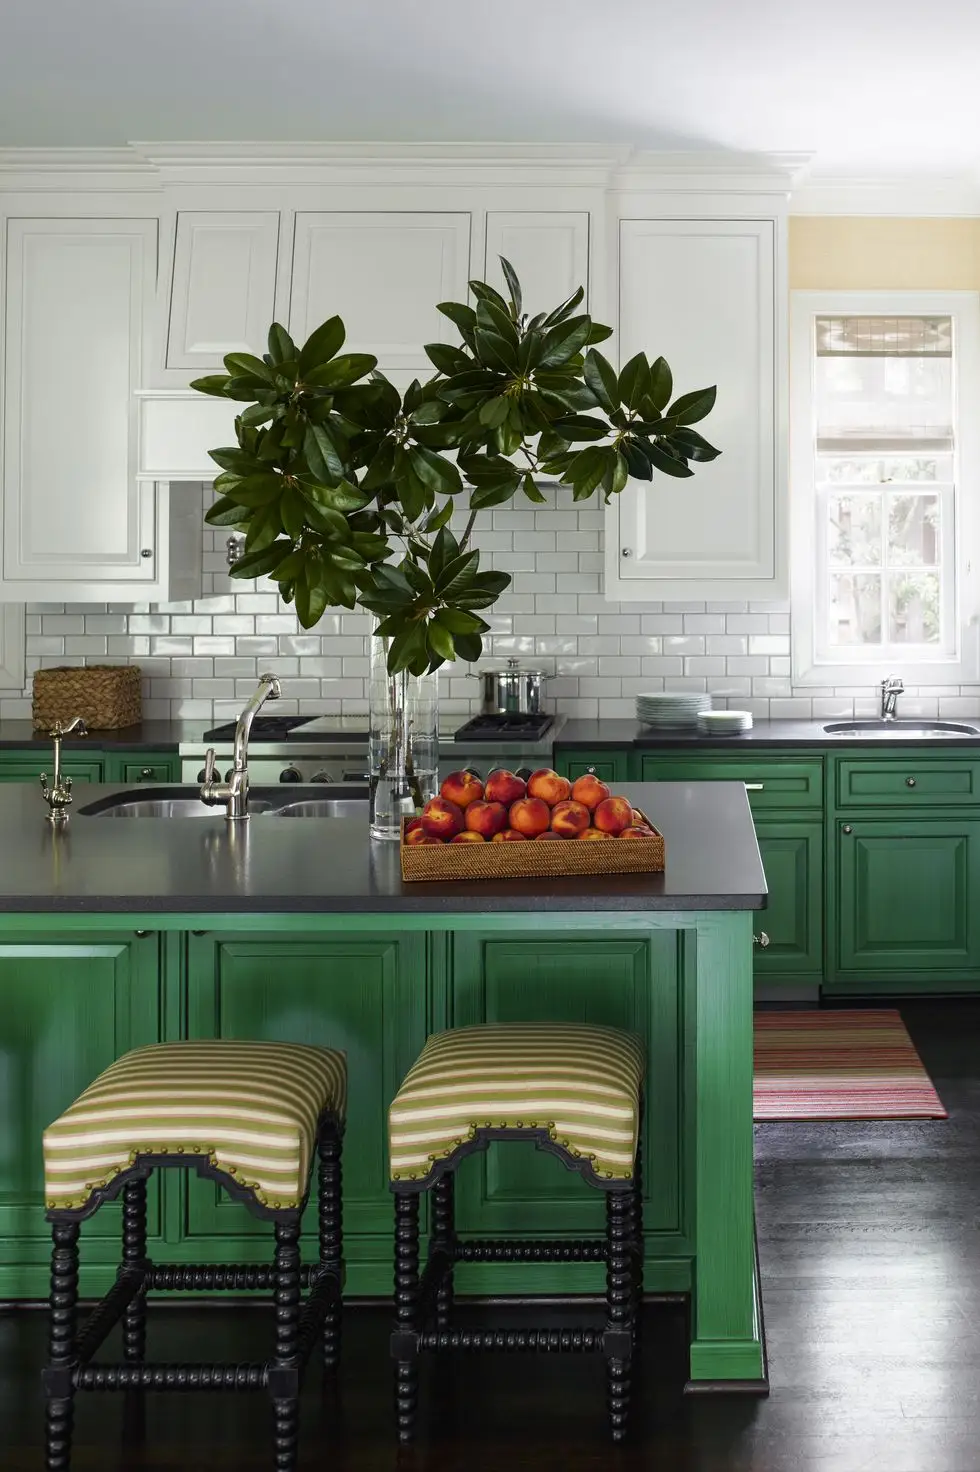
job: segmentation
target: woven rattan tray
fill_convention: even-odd
[[[596,842],[573,839],[543,843],[533,840],[509,843],[407,845],[404,841],[404,828],[409,820],[404,820],[400,852],[402,876],[405,881],[458,881],[585,876],[625,873],[662,872],[665,868],[665,846],[663,837],[644,814],[644,818],[655,834],[650,838]]]

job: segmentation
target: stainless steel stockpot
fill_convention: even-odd
[[[485,714],[539,714],[543,707],[544,682],[548,677],[545,671],[530,669],[522,669],[517,658],[511,658],[504,669],[471,671],[469,675],[482,681],[483,698],[481,711]]]

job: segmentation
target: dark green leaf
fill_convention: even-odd
[[[322,424],[312,424],[307,427],[303,443],[306,460],[310,470],[317,480],[329,484],[336,483],[344,478],[344,464],[335,444],[334,439],[326,425]]]
[[[604,324],[593,322],[590,328],[587,340],[588,344],[594,344],[605,340],[612,336],[613,328]]]
[[[306,373],[304,381],[308,386],[327,389],[337,389],[347,387],[363,377],[376,367],[377,360],[373,355],[360,353],[342,355],[311,369]]]
[[[546,328],[550,328],[563,321],[570,316],[584,299],[584,289],[580,286],[567,300],[545,317],[540,318],[540,325]],[[539,318],[530,325],[539,325]]]
[[[679,478],[690,477],[693,473],[684,461],[671,454],[663,447],[653,442],[648,442],[644,448],[644,452],[650,459],[654,469],[658,469],[665,473]]]
[[[628,470],[626,461],[623,455],[611,447],[607,452],[608,461],[602,482],[605,498],[608,502],[611,495],[620,493],[626,486],[628,479]]]
[[[642,446],[634,440],[623,440],[621,444],[621,450],[626,461],[629,474],[639,480],[650,481],[652,477],[652,466],[649,456],[645,454]]]
[[[273,572],[284,558],[292,549],[291,541],[280,539],[268,547],[256,552],[247,553],[235,563],[231,571],[231,576],[235,578],[256,578]]]
[[[309,336],[299,355],[299,374],[304,380],[310,371],[326,363],[335,357],[345,341],[345,327],[340,317],[335,315],[324,322]]]
[[[423,524],[422,531],[427,534],[438,531],[450,522],[454,508],[454,501],[450,498],[440,507],[430,513]]]
[[[650,367],[645,354],[640,352],[630,359],[619,374],[618,385],[620,403],[630,408],[638,407],[643,396],[649,391],[650,379]]]
[[[499,258],[502,270],[510,295],[514,318],[520,317],[523,305],[521,285],[515,269],[509,261],[502,254]]]
[[[222,447],[208,452],[211,459],[223,469],[244,475],[248,475],[261,468],[254,456],[237,447]]]
[[[395,445],[393,440],[386,437],[368,463],[367,470],[361,481],[362,489],[373,491],[388,483],[392,478],[395,456]]]
[[[482,640],[479,634],[457,634],[454,640],[456,652],[459,658],[468,663],[475,663],[482,657],[483,649]]]
[[[330,509],[345,513],[358,511],[370,504],[372,498],[347,481],[343,481],[335,486],[316,485],[307,487],[314,496],[318,504]]]
[[[278,504],[271,503],[255,511],[250,521],[245,542],[246,552],[260,551],[272,545],[283,529]]]
[[[507,309],[507,303],[501,294],[494,288],[487,283],[472,279],[468,284],[471,292],[478,302],[490,302],[506,313]]]
[[[449,411],[448,405],[441,400],[430,399],[419,404],[411,414],[411,421],[413,425],[430,425],[438,423]]]
[[[451,375],[463,371],[473,362],[462,350],[455,346],[444,344],[433,343],[425,345],[424,351],[436,369],[442,374]]]
[[[248,402],[264,399],[268,393],[274,393],[274,389],[268,388],[263,388],[255,378],[238,376],[232,376],[228,381],[225,390],[225,396],[235,401]]]
[[[283,530],[295,541],[299,540],[306,524],[306,509],[302,495],[299,491],[293,488],[287,488],[283,495],[279,504],[278,513],[281,520]]]
[[[223,361],[230,374],[241,376],[269,384],[273,384],[275,379],[274,371],[264,361],[253,354],[233,352],[225,356]]]
[[[620,401],[617,375],[612,366],[602,354],[593,349],[587,353],[584,365],[584,377],[596,400],[602,408],[611,413],[619,406]]]
[[[599,485],[606,470],[607,462],[606,451],[596,446],[591,447],[576,454],[561,478],[563,483],[573,485],[575,500],[586,499]]]
[[[439,576],[435,581],[436,590],[445,601],[454,601],[454,595],[472,581],[479,564],[479,552],[470,550],[448,561],[442,569]]]
[[[247,509],[237,502],[230,496],[222,496],[209,507],[204,518],[208,524],[218,526],[240,526],[248,523],[249,515]]]
[[[240,416],[242,424],[246,426],[257,426],[263,424],[277,416],[280,410],[275,406],[265,406],[261,404],[253,404],[244,410]]]
[[[568,441],[587,441],[603,439],[607,433],[607,427],[601,419],[583,415],[566,415],[554,421],[554,430]]]
[[[444,607],[436,610],[433,617],[454,635],[485,632],[490,628],[486,623],[475,615],[456,608]]]
[[[455,646],[453,634],[440,623],[434,619],[428,623],[426,634],[429,647],[445,661],[455,661]]]
[[[428,558],[428,568],[429,574],[433,581],[438,581],[440,575],[445,567],[459,556],[459,546],[457,540],[448,527],[442,527],[435,538]]]
[[[205,376],[192,381],[189,386],[196,391],[207,395],[224,397],[226,388],[230,380],[230,375],[215,374]]]
[[[661,414],[669,402],[673,386],[672,373],[665,359],[660,355],[651,366],[647,390],[657,412]]]
[[[478,414],[480,423],[490,428],[498,427],[507,419],[511,400],[503,396],[497,396],[486,400],[480,407]]]
[[[711,387],[682,395],[670,405],[668,412],[680,425],[689,425],[703,419],[711,410],[715,403],[717,390],[715,385]]]
[[[459,331],[464,341],[472,349],[474,345],[474,333],[476,321],[476,315],[474,309],[464,304],[453,302],[444,302],[437,305],[437,310],[452,321]]]
[[[516,347],[503,338],[499,333],[477,329],[474,335],[474,350],[482,363],[507,373],[517,373],[518,367]]]
[[[268,340],[269,354],[274,364],[281,365],[296,359],[297,355],[296,346],[286,329],[278,323],[273,323],[269,329]]]
[[[532,475],[529,471],[523,478],[523,489],[525,497],[534,504],[542,505],[547,503],[547,498],[541,491],[536,484]]]
[[[513,484],[498,486],[475,487],[471,490],[469,498],[470,509],[474,511],[502,505],[512,499],[518,487],[521,477],[515,473]]]
[[[432,490],[440,494],[455,494],[462,490],[462,483],[456,465],[423,445],[411,446],[408,453],[413,469],[423,483]]]
[[[230,493],[231,497],[242,505],[251,508],[258,508],[277,501],[282,492],[284,483],[282,477],[273,473],[269,473],[246,477]]]
[[[298,617],[302,627],[311,628],[317,624],[325,611],[329,600],[327,583],[322,573],[308,562],[301,577],[297,580],[295,590],[295,603]]]
[[[709,462],[716,459],[722,452],[714,447],[695,430],[688,428],[679,428],[670,437],[671,443],[677,447],[684,456],[697,462]]]
[[[564,321],[552,327],[545,335],[539,365],[544,368],[565,363],[577,353],[587,341],[591,324],[589,317],[578,317]]]

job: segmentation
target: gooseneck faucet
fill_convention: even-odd
[[[904,692],[904,685],[902,679],[898,677],[891,677],[882,681],[880,686],[881,698],[880,716],[882,721],[889,722],[896,720],[897,697]]]
[[[248,805],[249,782],[247,765],[248,745],[253,718],[266,701],[280,699],[281,689],[279,678],[270,672],[259,676],[259,685],[249,700],[237,722],[234,740],[234,765],[228,781],[222,784],[216,782],[214,747],[206,752],[204,781],[200,790],[201,801],[210,806],[226,804],[226,817],[230,820],[247,820],[249,816]]]

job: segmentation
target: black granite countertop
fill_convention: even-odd
[[[667,870],[662,874],[446,884],[401,882],[397,844],[370,842],[365,818],[287,819],[256,813],[247,824],[230,824],[220,814],[179,818],[109,818],[85,815],[82,809],[126,788],[92,785],[76,795],[77,805],[64,831],[54,831],[34,784],[0,784],[0,913],[405,913],[460,914],[544,911],[602,912],[763,909],[766,883],[744,784],[625,784],[623,791],[648,814],[666,838]],[[303,797],[304,789],[292,788],[290,799]],[[269,789],[274,800],[282,799],[282,789]],[[193,796],[198,789],[187,786],[180,795]]]
[[[148,751],[164,753],[177,752],[180,742],[203,734],[204,730],[213,725],[214,721],[193,723],[165,720],[149,720],[133,726],[108,730],[90,729],[86,737],[65,739],[64,747],[83,752],[86,748],[103,751],[115,750]],[[50,739],[43,730],[35,730],[29,720],[8,720],[0,720],[0,749],[50,748]]]
[[[933,748],[980,748],[980,720],[956,722],[977,727],[977,733],[930,736],[902,734],[902,719],[887,733],[854,737],[828,735],[824,728],[832,719],[805,721],[777,720],[756,720],[751,731],[733,736],[705,735],[696,730],[655,731],[632,719],[569,719],[556,742],[557,747],[576,746],[591,750],[634,747],[669,750],[753,751],[768,747],[796,747],[822,750],[893,748],[897,745],[911,744]],[[916,724],[914,718],[910,718],[908,725]]]

